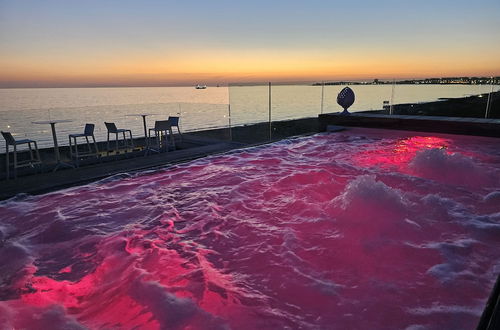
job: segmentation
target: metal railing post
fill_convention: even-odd
[[[394,114],[394,101],[395,85],[395,81],[393,78],[393,81],[391,93],[391,101],[389,114],[392,115]]]
[[[271,120],[272,116],[272,90],[271,86],[272,86],[271,82],[269,82],[269,102],[268,109],[269,113],[268,117],[269,123],[269,139],[271,142],[272,138],[272,124]]]
[[[488,97],[486,107],[485,114],[485,118],[488,118],[489,116],[489,112],[491,105],[491,99],[493,91],[493,77],[491,77],[490,81],[491,89],[489,95],[488,93]]]
[[[324,81],[322,82],[321,95],[321,101],[320,114],[323,114],[324,102]]]
[[[232,140],[232,131],[231,114],[231,104],[228,104],[228,118],[229,132],[229,136],[231,142]]]

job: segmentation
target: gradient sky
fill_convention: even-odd
[[[500,75],[500,0],[422,0],[418,1],[392,0],[365,1],[269,0],[238,1],[234,0],[191,1],[113,0],[0,0],[0,87],[163,85],[265,81],[307,81],[343,79],[404,78]]]

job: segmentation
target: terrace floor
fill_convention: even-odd
[[[166,166],[247,146],[274,141],[288,137],[325,131],[330,125],[406,130],[455,134],[500,137],[500,119],[465,118],[457,117],[425,116],[391,115],[365,112],[351,114],[346,116],[335,113],[322,114],[317,118],[311,118],[273,122],[272,127],[267,123],[252,124],[233,128],[230,133],[227,129],[222,129],[184,134],[183,142],[177,141],[177,150],[156,154],[149,155],[145,158],[141,147],[135,148],[133,152],[121,153],[105,157],[100,162],[91,159],[78,168],[70,169],[61,169],[55,172],[50,171],[54,166],[54,159],[53,148],[42,149],[41,154],[45,169],[42,173],[34,175],[34,171],[30,168],[24,174],[21,170],[19,177],[15,180],[4,180],[5,174],[5,154],[0,154],[0,200],[6,199],[21,193],[38,194],[76,185],[83,184],[121,173]],[[60,147],[64,161],[69,161],[67,147]],[[105,150],[105,142],[98,142],[100,150]],[[145,141],[138,140],[138,145]]]

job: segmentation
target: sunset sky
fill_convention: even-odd
[[[500,1],[496,0],[423,0],[419,1],[389,0],[342,1],[310,0],[241,1],[231,0],[202,1],[62,0],[0,0],[0,87],[103,86],[141,86],[264,81],[305,81],[351,79],[386,79],[459,76],[500,76]]]

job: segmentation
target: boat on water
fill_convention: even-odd
[[[205,89],[208,87],[205,85],[199,85],[199,84],[195,86],[195,89]]]

